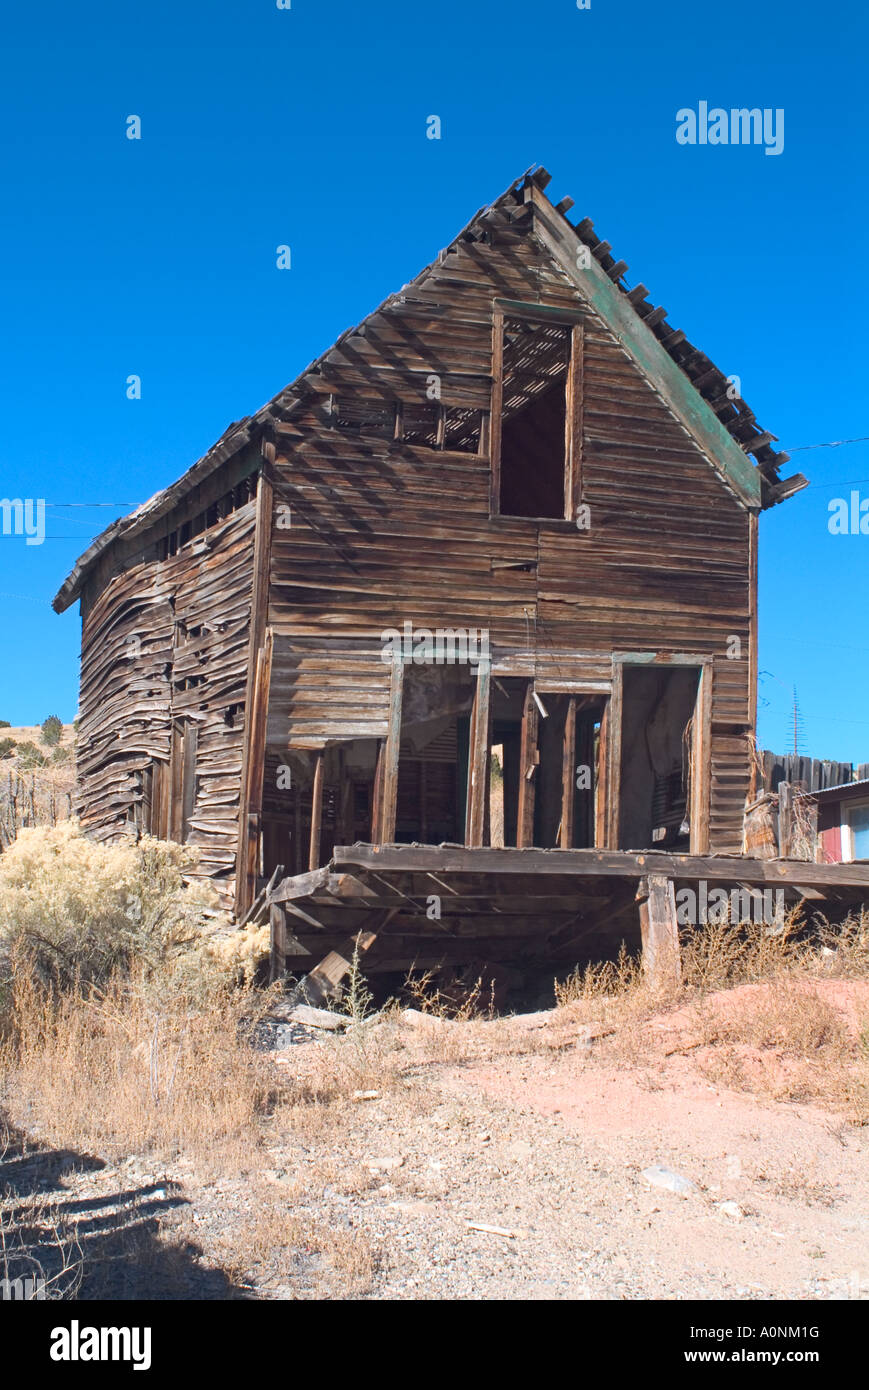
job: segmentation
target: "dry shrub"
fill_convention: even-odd
[[[105,981],[112,975],[133,967],[159,972],[187,968],[190,979],[196,975],[204,941],[224,919],[216,909],[216,896],[209,884],[187,882],[196,865],[197,852],[183,846],[146,837],[138,843],[100,844],[85,837],[76,821],[68,820],[53,827],[24,830],[0,858],[0,987],[9,974],[13,953],[24,951],[37,978],[61,987]]]
[[[802,968],[808,948],[798,937],[800,926],[799,908],[787,913],[781,929],[772,929],[766,924],[747,921],[710,922],[683,934],[681,944],[684,987],[689,994],[702,994],[784,974]]]
[[[844,1013],[820,993],[822,980],[865,979],[869,970],[869,913],[857,912],[837,926],[817,917],[808,928],[793,909],[779,929],[747,921],[710,923],[682,935],[683,986],[667,994],[653,993],[645,979],[640,961],[622,949],[617,961],[589,965],[555,984],[556,1003],[567,1020],[603,1025],[605,1041],[593,1051],[599,1061],[664,1066],[669,1055],[703,1046],[702,1070],[720,1084],[786,1099],[814,1100],[838,1109],[860,1124],[869,1118],[869,1043],[858,1043]],[[662,1016],[687,1007],[681,1027],[689,1025],[689,1037],[680,1042]]]
[[[588,965],[582,969],[577,968],[564,982],[555,981],[555,995],[559,1013],[576,1024],[591,1025],[601,1030],[608,1039],[599,1055],[601,1060],[617,1061],[625,1065],[632,1065],[644,1059],[647,1050],[646,1025],[648,1019],[674,1002],[673,990],[653,989],[645,975],[640,958],[630,955],[623,942],[617,959]]]
[[[716,1040],[742,1043],[757,1049],[775,1049],[781,1056],[804,1058],[823,1052],[828,1060],[854,1055],[853,1044],[841,1014],[818,994],[808,983],[797,979],[778,981],[774,988],[762,987],[748,995],[742,995],[734,1005],[724,996],[712,1023]]]
[[[169,1156],[182,1151],[212,1156],[216,1148],[252,1143],[252,1124],[275,1100],[275,1072],[264,1055],[251,1048],[246,1034],[261,1003],[250,991],[214,986],[204,1005],[198,987],[187,990],[176,980],[171,988],[158,989],[143,967],[135,967],[129,976],[113,975],[106,985],[57,992],[23,970],[14,979],[0,1059],[10,1117],[42,1140],[117,1155],[153,1151]]]
[[[641,961],[628,953],[626,946],[622,942],[617,960],[586,964],[582,969],[578,966],[564,981],[555,981],[554,989],[557,1006],[562,1007],[576,1004],[611,1002],[617,999],[624,999],[644,989],[645,985]]]
[[[809,980],[796,976],[761,984],[734,997],[722,993],[704,1013],[703,1026],[708,1049],[700,1064],[705,1075],[732,1088],[768,1095],[775,1099],[817,1103],[843,1113],[852,1124],[869,1123],[869,1054],[863,1036],[854,1037],[843,1012],[832,1005]]]
[[[38,1195],[23,1200],[11,1202],[0,1200],[0,1284],[4,1289],[13,1286],[7,1297],[22,1297],[31,1301],[74,1299],[82,1285],[84,1258],[73,1219],[45,1197]]]
[[[802,919],[803,908],[798,905],[787,913],[780,929],[749,921],[709,923],[683,934],[681,942],[684,986],[688,994],[700,994],[753,982],[786,976],[819,976],[837,978],[865,978],[869,973],[869,913],[862,910],[851,914],[841,924],[833,924],[817,913],[808,927]]]
[[[485,983],[482,975],[467,981],[453,979],[448,981],[441,970],[428,969],[419,973],[411,971],[407,974],[404,984],[404,990],[413,1008],[428,1016],[462,1022],[475,1018],[493,1018],[495,1014],[495,1000],[496,984],[494,979]]]
[[[841,924],[832,924],[819,913],[816,918],[818,937],[818,948],[816,954],[816,966],[823,975],[833,978],[869,978],[869,910],[861,909],[850,914]]]

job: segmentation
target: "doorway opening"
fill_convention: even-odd
[[[370,843],[373,836],[374,789],[379,745],[377,738],[361,738],[327,746],[321,750],[268,750],[265,761],[259,878],[267,880],[279,864],[290,874],[301,874],[312,868],[312,843],[317,867],[328,862],[335,845],[351,845],[357,842]]]
[[[691,850],[692,786],[697,741],[701,734],[696,717],[701,668],[689,665],[667,666],[624,664],[623,671],[617,848],[626,850],[661,849],[687,851]]]
[[[477,680],[469,665],[408,666],[404,670],[394,838],[397,843],[464,843],[467,792],[470,722]]]

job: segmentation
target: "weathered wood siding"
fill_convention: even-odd
[[[319,373],[305,378],[313,394],[276,430],[275,505],[291,508],[272,535],[269,619],[276,641],[268,739],[303,746],[364,732],[385,734],[390,685],[378,652],[380,632],[410,619],[415,626],[488,628],[496,669],[552,680],[609,681],[613,650],[687,652],[713,656],[711,850],[739,850],[749,773],[750,515],[600,318],[583,304],[579,291],[536,237],[512,224],[502,207],[488,217],[489,241],[459,241],[430,269],[328,354]],[[429,377],[439,376],[442,402],[455,422],[459,408],[488,413],[491,393],[493,300],[497,297],[584,311],[582,500],[591,508],[591,529],[581,533],[570,522],[489,517],[488,421],[483,421],[483,449],[475,454],[391,438],[393,402],[403,403],[403,432],[419,435]],[[353,426],[353,412],[367,403],[369,423]]]
[[[88,833],[105,841],[135,834],[142,824],[144,775],[152,763],[169,767],[172,720],[188,718],[198,725],[195,795],[187,840],[200,850],[200,875],[214,878],[228,902],[234,881],[245,706],[256,502],[251,500],[179,548],[178,553],[161,560],[153,533],[142,538],[138,552],[93,576],[83,597],[82,672],[77,760],[78,812]],[[179,523],[176,515],[160,529]]]

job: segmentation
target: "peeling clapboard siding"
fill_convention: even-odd
[[[153,546],[106,581],[100,592],[87,596],[84,606],[78,762],[78,810],[87,833],[106,840],[140,830],[145,773],[154,763],[169,767],[172,719],[189,719],[198,725],[195,799],[189,822],[188,842],[200,850],[199,874],[216,879],[228,898],[234,879],[247,669],[255,506],[252,500],[208,533],[208,549],[195,537],[174,556],[158,561]]]

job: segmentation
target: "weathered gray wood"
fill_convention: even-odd
[[[681,962],[674,886],[671,880],[661,875],[651,875],[641,878],[637,893],[642,939],[644,972],[653,989],[664,991],[676,990],[681,982]]]
[[[482,846],[489,784],[490,697],[491,667],[489,661],[481,661],[477,667],[475,693],[470,729],[468,779],[466,811],[466,843],[470,846]]]
[[[683,881],[703,878],[720,883],[744,881],[756,884],[812,883],[869,888],[869,864],[812,864],[777,860],[756,860],[739,855],[697,856],[653,851],[637,852],[588,849],[559,850],[470,848],[450,845],[434,847],[407,845],[361,846],[335,847],[332,863],[337,872],[370,868],[383,873],[406,870],[445,875],[450,873],[540,874],[587,877],[640,877],[652,873]]]

